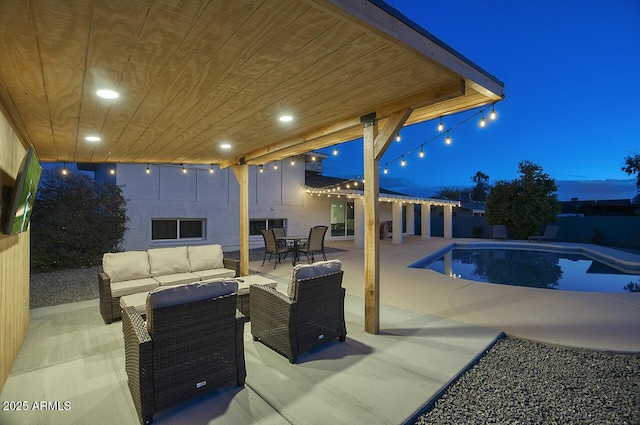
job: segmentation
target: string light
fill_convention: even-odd
[[[182,166],[182,170],[183,174],[186,174],[187,172],[187,170],[185,166],[184,165],[183,163]]]
[[[479,116],[481,117],[480,126],[483,127],[489,124],[484,116],[485,111],[489,113],[489,117],[492,121],[497,114],[495,111],[495,103],[492,104],[485,106],[456,124],[448,128],[444,128],[443,118],[438,116],[439,122],[438,129],[441,133],[433,137],[420,145],[391,160],[385,164],[385,175],[388,171],[388,164],[397,161],[405,162],[404,157],[419,149],[418,156],[423,159],[425,155],[424,146],[436,140],[441,137],[445,136],[445,145],[451,145],[452,143],[451,131],[462,125],[475,117]],[[491,107],[490,112],[488,112]]]
[[[274,163],[274,170],[277,170],[278,169],[278,165],[277,161],[275,162]]]
[[[150,166],[151,165],[147,164],[146,169],[146,174],[150,174]]]
[[[295,161],[294,157],[291,157],[291,166],[294,166],[295,165]]]
[[[334,156],[337,156],[338,154],[338,150],[337,146],[334,146],[333,153]]]
[[[260,173],[263,173],[264,170],[263,165],[259,165],[259,166],[258,168]]]
[[[311,159],[312,161],[316,161],[316,159],[315,152],[312,152],[312,156]]]
[[[495,110],[495,103],[492,104],[492,109],[490,113],[490,119],[493,121],[495,121],[497,117],[497,114]]]
[[[109,170],[110,174],[113,175],[115,174],[115,170],[112,166]]]
[[[213,165],[212,163],[210,166],[209,172],[210,174],[214,174],[214,170]]]
[[[396,142],[400,142],[401,140],[401,136],[399,132],[398,135],[396,137]]]
[[[401,166],[404,167],[406,164],[406,162],[403,155],[401,162]]]
[[[388,174],[388,168],[386,164],[383,172],[384,174]]]
[[[62,174],[66,176],[68,173],[66,166],[66,163],[63,163],[63,165]]]

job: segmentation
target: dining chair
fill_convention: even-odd
[[[299,248],[299,252],[304,254],[307,258],[309,263],[315,262],[314,253],[322,253],[323,260],[326,261],[327,260],[325,252],[324,240],[328,227],[320,225],[321,226],[315,226],[310,229],[309,236],[307,243]]]

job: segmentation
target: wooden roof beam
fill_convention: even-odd
[[[298,155],[312,150],[319,149],[359,138],[362,134],[360,118],[362,114],[358,116],[297,136],[252,152],[244,156],[220,164],[222,169],[232,165],[243,163],[258,165]],[[377,118],[380,125],[384,127],[387,119],[398,111],[409,109],[413,110],[435,105],[465,95],[465,82],[457,79],[430,89],[387,104],[377,109]]]

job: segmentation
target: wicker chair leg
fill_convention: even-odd
[[[291,364],[295,364],[297,360],[297,357],[293,356],[289,358],[290,365]]]

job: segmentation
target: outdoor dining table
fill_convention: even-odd
[[[277,236],[275,240],[285,241],[285,244],[288,240],[293,242],[292,264],[294,267],[299,256],[299,252],[300,242],[308,240],[308,235],[303,236]]]

